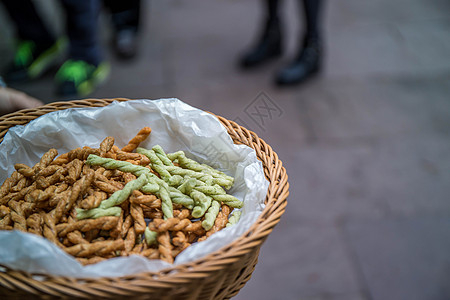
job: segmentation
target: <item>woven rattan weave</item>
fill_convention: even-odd
[[[289,186],[286,171],[278,157],[271,147],[262,140],[254,133],[225,118],[218,116],[219,121],[226,127],[229,134],[235,143],[248,145],[256,151],[256,155],[262,162],[265,174],[270,183],[267,193],[265,209],[257,220],[246,233],[232,243],[215,252],[195,261],[158,272],[152,273],[142,273],[124,277],[85,279],[27,273],[6,268],[0,268],[0,298],[12,297],[17,298],[119,298],[132,297],[138,299],[228,299],[236,295],[250,278],[257,262],[260,248],[262,244],[278,222],[286,207]],[[10,127],[25,124],[41,116],[50,112],[72,108],[85,107],[103,107],[114,101],[127,101],[127,99],[91,99],[51,103],[37,108],[24,110],[0,117],[0,143]]]

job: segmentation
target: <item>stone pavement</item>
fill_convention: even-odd
[[[287,211],[261,249],[259,262],[250,281],[234,299],[378,300],[401,299],[450,299],[450,2],[446,0],[429,0],[327,1],[325,11],[326,55],[324,72],[318,78],[302,86],[288,89],[277,89],[272,86],[272,74],[294,54],[300,22],[296,20],[297,1],[286,1],[285,11],[288,35],[286,57],[254,72],[240,72],[236,67],[236,59],[253,40],[261,11],[258,1],[190,0],[145,1],[145,18],[140,57],[132,62],[119,62],[107,52],[113,68],[110,80],[91,96],[143,98],[177,97],[192,105],[235,120],[254,131],[275,149],[287,169],[291,188]],[[54,95],[51,74],[38,81],[16,87],[47,102],[58,100]],[[9,39],[0,40],[0,65],[4,65],[11,53]],[[51,3],[40,0],[55,25],[62,21]],[[102,21],[105,46],[111,33],[105,17]],[[7,22],[0,19],[0,34],[10,35]],[[258,108],[267,115],[261,118],[251,114]],[[260,106],[265,103],[270,105],[270,112]]]

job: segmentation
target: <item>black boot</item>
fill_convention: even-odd
[[[297,58],[290,64],[279,72],[276,77],[276,83],[279,85],[289,85],[298,84],[310,78],[319,72],[321,65],[322,52],[319,39],[316,38],[312,39],[307,37],[304,41],[303,46]]]
[[[256,45],[251,49],[241,58],[240,62],[240,66],[245,69],[258,66],[274,58],[279,57],[282,53],[282,42],[281,29],[280,22],[278,18],[274,18],[267,21],[263,32],[261,37]]]

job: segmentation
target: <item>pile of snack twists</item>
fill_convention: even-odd
[[[207,165],[199,163],[186,157],[184,152],[167,153],[157,145],[148,150],[137,146],[150,135],[151,129],[146,126],[121,149],[114,145],[114,138],[108,137],[103,140],[98,149],[88,147],[78,148],[59,156],[55,149],[50,149],[33,168],[19,163],[14,166],[15,170],[0,188],[0,230],[18,230],[42,236],[57,245],[84,265],[96,263],[109,258],[136,254],[152,259],[159,259],[172,263],[177,255],[193,243],[203,241],[212,234],[238,221],[243,203],[225,191],[233,185],[233,178]]]

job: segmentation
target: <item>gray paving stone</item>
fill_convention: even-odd
[[[450,80],[448,75],[434,77],[412,78],[405,77],[399,78],[380,79],[374,78],[370,79],[323,81],[318,84],[319,89],[311,90],[309,95],[300,100],[304,102],[303,106],[311,121],[314,134],[318,140],[354,139],[363,138],[374,138],[384,136],[395,136],[403,133],[440,131],[447,126],[450,118],[450,103],[446,100],[450,89],[450,85],[444,84]]]
[[[357,142],[353,144],[318,144],[314,146],[302,146],[294,152],[296,156],[287,156],[284,162],[287,167],[289,177],[293,178],[290,190],[291,203],[296,202],[289,208],[305,221],[321,224],[325,223],[332,224],[348,218],[358,216],[379,219],[391,215],[409,215],[432,214],[445,212],[450,213],[450,205],[447,198],[450,193],[449,181],[450,159],[448,154],[450,150],[450,141],[439,136],[404,136],[380,140],[371,143]]]
[[[371,222],[364,220],[355,220],[347,224],[346,229],[350,242],[370,292],[371,299],[377,300],[404,299],[416,300],[429,299],[450,299],[450,293],[449,283],[450,277],[450,222],[448,216],[442,217],[391,219]]]
[[[450,139],[430,134],[417,136],[403,136],[388,140],[374,146],[371,158],[366,162],[367,172],[366,182],[370,201],[384,203],[389,214],[412,215],[450,213],[450,205],[448,199],[450,192],[450,155]]]
[[[406,24],[401,24],[396,26],[398,33],[398,39],[402,40],[403,47],[405,48],[409,57],[413,58],[415,66],[419,68],[422,73],[426,72],[437,71],[445,72],[449,68],[450,64],[449,60],[450,56],[450,19],[439,19],[435,21],[422,21]]]
[[[369,178],[370,169],[367,162],[372,156],[373,151],[369,145],[353,145],[352,147],[328,146],[315,146],[303,147],[296,151],[296,157],[291,160],[286,160],[289,178],[293,178],[290,190],[290,211],[305,222],[313,224],[324,224],[333,225],[348,217],[355,216],[363,216],[369,218],[381,218],[387,213],[384,202],[370,197]]]
[[[393,2],[388,0],[382,0],[374,2],[369,2],[354,0],[350,0],[341,3],[333,1],[328,2],[328,21],[332,28],[357,24],[376,24],[389,22],[395,24],[404,23],[414,21],[426,21],[444,18],[448,18],[449,3],[445,0],[433,0],[429,1],[411,0],[401,0]]]
[[[291,213],[284,216],[280,224],[275,229],[262,248],[259,260],[251,280],[234,299],[301,299],[326,294],[333,295],[358,293],[359,289],[355,274],[337,230],[331,227],[315,227],[305,226],[295,214]]]

